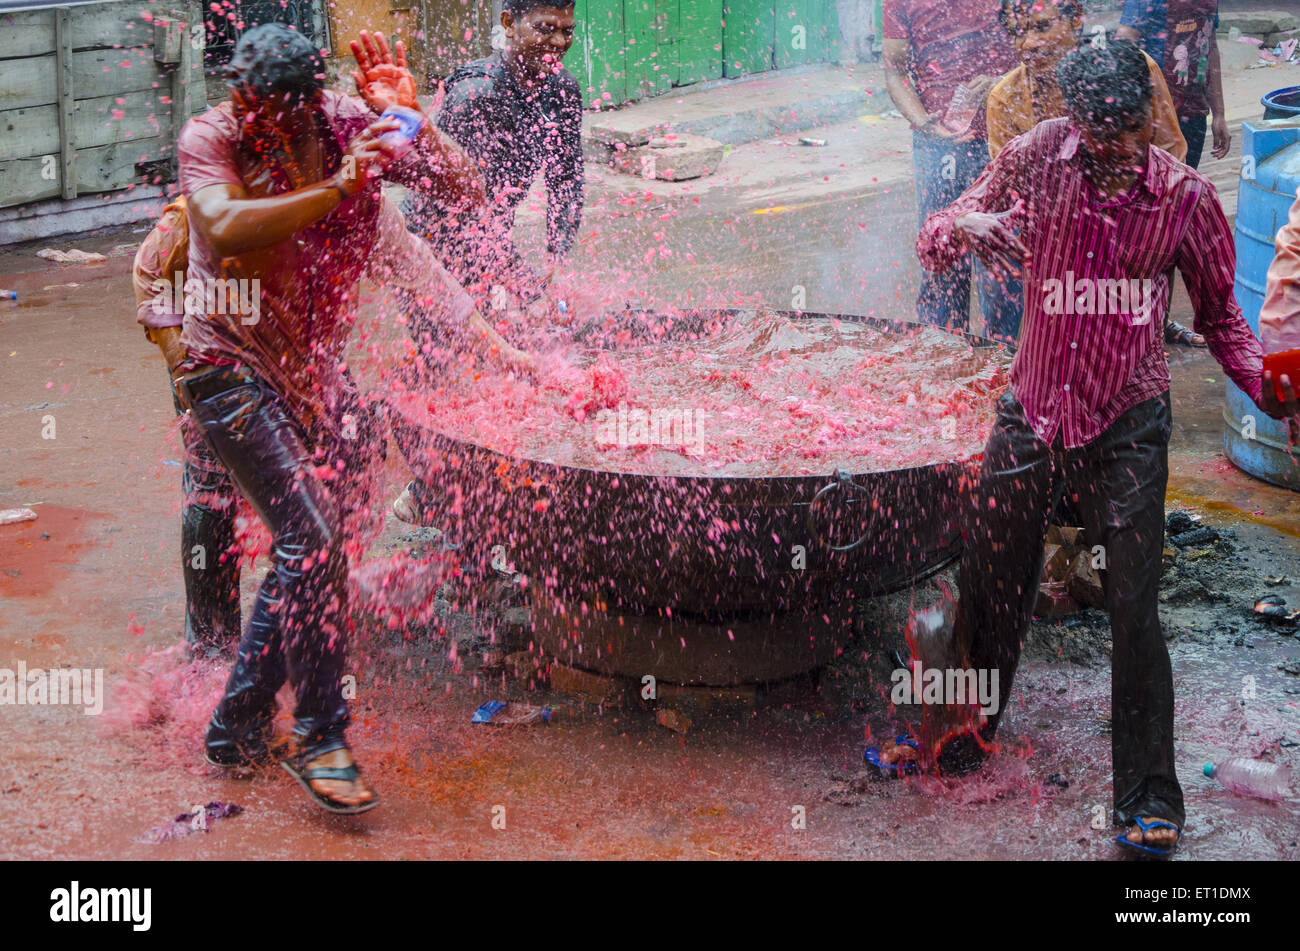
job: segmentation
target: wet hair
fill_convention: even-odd
[[[1075,120],[1092,128],[1109,127],[1118,131],[1134,128],[1145,122],[1150,110],[1153,92],[1148,64],[1144,55],[1137,45],[1131,42],[1108,37],[1104,45],[1082,44],[1063,59],[1057,69],[1058,83],[1068,111]]]
[[[1083,0],[1001,0],[998,18],[1003,27],[1010,33],[1015,34],[1015,17],[1029,13],[1037,3],[1051,4],[1057,7],[1061,17],[1070,20],[1084,17],[1085,13]]]
[[[540,8],[567,9],[575,6],[576,0],[504,0],[502,7],[503,12],[509,12],[513,17],[517,18]]]
[[[226,72],[227,85],[247,88],[260,97],[276,92],[297,93],[306,98],[323,89],[325,84],[325,65],[320,53],[308,38],[282,23],[268,23],[250,29],[240,38]]]

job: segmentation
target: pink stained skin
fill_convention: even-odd
[[[434,396],[411,392],[397,399],[396,409],[421,426],[510,455],[585,468],[676,476],[820,476],[840,467],[861,472],[913,467],[972,457],[980,451],[992,422],[994,401],[1005,387],[1008,355],[1000,349],[976,349],[940,331],[923,327],[902,336],[847,322],[794,320],[762,312],[702,334],[698,340],[594,354],[570,349],[549,355],[539,384],[485,373],[452,373]],[[630,414],[637,410],[665,412],[690,421],[638,435]]]

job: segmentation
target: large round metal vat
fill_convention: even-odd
[[[419,474],[448,500],[448,529],[483,552],[502,544],[529,582],[536,643],[568,664],[600,672],[640,678],[648,674],[669,682],[723,685],[778,680],[823,666],[849,638],[852,601],[910,585],[951,563],[960,552],[959,501],[963,485],[974,476],[972,461],[960,459],[915,468],[868,472],[830,471],[818,476],[740,478],[640,475],[575,468],[510,456],[429,430],[399,412],[392,421],[399,443]],[[868,319],[878,327],[903,332],[908,325]]]

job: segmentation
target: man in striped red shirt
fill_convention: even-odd
[[[1262,350],[1233,297],[1235,254],[1231,232],[1210,181],[1151,144],[1151,86],[1147,62],[1134,44],[1114,40],[1098,48],[1084,46],[1064,59],[1057,74],[1069,113],[1011,141],[979,179],[950,206],[927,220],[917,241],[923,265],[938,272],[972,252],[998,273],[1024,279],[1025,312],[1020,345],[984,456],[968,519],[957,635],[975,669],[999,670],[1003,710],[1036,600],[1048,519],[1064,482],[1072,488],[1102,575],[1113,636],[1112,732],[1114,819],[1132,829],[1122,840],[1163,854],[1173,850],[1185,819],[1183,797],[1174,769],[1172,673],[1158,615],[1170,418],[1169,375],[1160,337],[1174,267],[1181,270],[1195,310],[1195,325],[1228,375],[1258,403],[1261,398]],[[976,733],[948,741],[939,757],[939,768],[957,772],[977,766],[998,725],[995,714]],[[1275,400],[1265,410],[1280,416]]]

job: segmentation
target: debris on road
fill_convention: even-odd
[[[1268,595],[1258,599],[1254,606],[1253,612],[1256,616],[1270,620],[1292,623],[1300,618],[1300,610],[1288,611],[1285,606],[1287,601],[1279,595]]]
[[[1090,552],[1082,551],[1076,554],[1069,567],[1067,582],[1067,589],[1071,597],[1080,603],[1096,608],[1105,608],[1104,594],[1100,574],[1093,566],[1093,557]]]
[[[37,252],[37,257],[57,263],[74,263],[83,264],[102,263],[107,260],[105,255],[94,252],[86,252],[75,249],[64,251],[47,248]]]
[[[1074,613],[1084,604],[1096,607],[1103,606],[1099,574],[1091,567],[1093,558],[1091,551],[1086,547],[1082,528],[1052,524],[1048,530],[1044,552],[1044,561],[1035,613],[1036,617],[1055,618]]]
[[[547,664],[540,655],[532,651],[522,650],[505,655],[503,665],[507,672],[517,680],[524,681],[531,681],[535,679],[546,679],[546,670]]]
[[[1177,548],[1200,547],[1211,544],[1218,539],[1219,535],[1212,527],[1204,526],[1174,536],[1169,539]]]
[[[603,706],[619,703],[625,685],[617,679],[572,668],[556,663],[551,668],[549,680],[551,689],[556,692],[571,695],[584,701]]]
[[[1235,757],[1217,764],[1209,761],[1203,768],[1203,775],[1215,779],[1228,790],[1237,795],[1251,796],[1267,800],[1280,800],[1288,794],[1290,783],[1290,770],[1280,763],[1245,757]]]
[[[243,807],[234,803],[226,803],[213,801],[207,804],[201,811],[197,808],[192,812],[182,813],[173,820],[149,830],[137,837],[134,841],[144,844],[156,845],[168,840],[184,837],[200,831],[205,832],[209,831],[209,823],[221,819],[239,815],[244,811]]]
[[[863,771],[847,779],[834,781],[822,797],[823,801],[842,806],[850,807],[862,804],[864,795],[868,792],[871,787],[879,782],[878,775]]]
[[[1036,617],[1055,618],[1074,613],[1079,610],[1079,605],[1069,593],[1065,581],[1054,581],[1040,584],[1038,598],[1034,612]]]
[[[684,734],[690,730],[693,724],[691,719],[678,711],[670,709],[661,709],[656,712],[656,720],[661,726],[678,733]]]
[[[16,508],[10,509],[0,510],[0,525],[4,525],[20,523],[37,519],[37,515],[31,508]]]
[[[543,707],[522,703],[494,700],[483,704],[473,714],[472,723],[505,726],[528,725],[538,723],[549,723],[551,719],[551,706]]]

